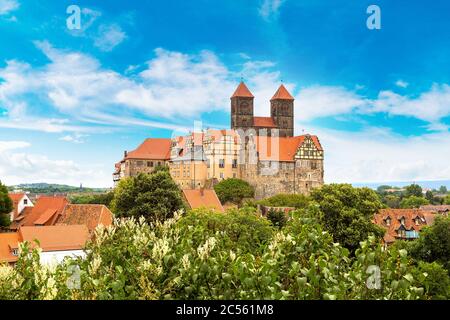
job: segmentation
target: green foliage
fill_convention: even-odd
[[[423,197],[422,188],[420,187],[421,186],[416,184],[412,184],[408,186],[407,185],[405,193],[405,197],[409,197],[413,196],[418,197]]]
[[[427,262],[432,262],[436,261],[440,263],[450,272],[450,217],[437,216],[432,225],[424,228],[421,230],[420,237],[411,244],[411,254],[415,259]]]
[[[326,231],[330,233],[335,241],[354,252],[359,245],[360,242],[366,240],[369,234],[373,234],[380,239],[384,234],[384,230],[372,223],[371,220],[375,214],[379,211],[382,205],[375,191],[368,188],[355,188],[348,184],[330,184],[318,189],[313,190],[311,197],[318,205],[321,213],[320,220]]]
[[[446,194],[448,191],[446,186],[441,186],[439,189],[439,193],[444,194]]]
[[[432,203],[434,200],[434,196],[432,191],[431,190],[427,190],[429,191],[426,191],[425,195],[426,201],[427,199],[429,203]]]
[[[243,211],[231,211],[224,214],[206,210],[195,210],[182,217],[177,212],[172,219],[148,225],[144,218],[116,220],[114,226],[98,228],[92,241],[88,245],[86,258],[68,259],[54,268],[48,268],[40,265],[38,252],[23,248],[17,268],[0,267],[0,299],[222,299],[236,300],[243,299],[417,299],[423,297],[423,291],[416,277],[405,250],[383,250],[376,237],[363,241],[352,259],[347,249],[334,242],[332,237],[318,222],[318,206],[311,206],[293,213],[292,218],[285,227],[277,231],[272,228],[266,219]],[[373,264],[380,267],[381,289],[369,289],[366,284],[370,276],[367,271]],[[78,269],[80,277],[79,288],[68,286],[74,266]]]
[[[240,179],[230,178],[225,180],[224,180],[214,186],[214,190],[222,203],[230,202],[238,205],[242,204],[243,199],[248,198],[252,198],[254,195],[254,188],[247,182]]]
[[[440,264],[436,262],[430,263],[423,262],[419,262],[418,268],[415,273],[415,276],[420,282],[423,286],[425,290],[426,297],[431,299],[435,299],[446,300],[450,299],[450,277],[446,269]]]
[[[258,203],[261,205],[273,207],[294,207],[299,209],[302,208],[306,208],[310,202],[310,198],[307,196],[299,194],[278,194],[276,195],[259,201]]]
[[[420,206],[430,204],[430,202],[426,199],[422,197],[412,196],[408,196],[410,197],[405,198],[401,201],[400,206],[402,208],[419,208]]]
[[[12,212],[13,208],[13,204],[8,194],[8,190],[6,186],[1,183],[1,180],[0,182],[0,227],[8,227],[10,224],[10,219],[9,214]]]
[[[449,205],[450,205],[450,195],[447,195],[444,200],[444,204]]]
[[[71,195],[69,198],[71,203],[76,204],[101,204],[110,207],[114,196],[114,192],[110,191],[112,192],[96,194],[81,194]]]
[[[180,191],[168,172],[164,170],[151,174],[140,174],[135,177],[126,178],[120,181],[114,192],[114,197],[111,204],[112,210],[117,217],[145,217],[148,222],[161,221],[171,217],[175,211],[183,208],[183,204]]]
[[[270,209],[267,214],[267,219],[275,226],[279,228],[283,227],[286,225],[287,219],[286,215],[282,210]]]
[[[386,195],[382,200],[385,205],[390,208],[394,208],[395,209],[400,208],[400,197],[395,195]]]

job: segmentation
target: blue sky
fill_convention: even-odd
[[[195,121],[201,121],[204,127],[229,127],[229,98],[242,76],[255,96],[255,114],[268,115],[270,98],[282,81],[295,97],[296,133],[308,132],[319,136],[326,152],[325,177],[327,182],[369,182],[450,179],[450,34],[449,29],[450,3],[444,0],[424,1],[263,0],[217,1],[46,1],[0,0],[0,179],[8,184],[40,181],[91,186],[110,186],[113,167],[125,150],[132,150],[146,137],[168,137],[193,128]],[[381,8],[381,30],[370,30],[366,27],[367,9],[373,3]],[[81,30],[68,30],[66,8],[74,4],[81,9]]]

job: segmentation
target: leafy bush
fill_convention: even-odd
[[[410,265],[406,250],[384,250],[375,236],[363,241],[352,259],[347,249],[334,242],[332,237],[318,222],[318,207],[311,206],[293,213],[292,218],[283,229],[275,231],[265,219],[247,212],[233,211],[224,214],[206,210],[196,210],[183,217],[178,213],[163,222],[158,221],[148,224],[144,218],[116,220],[113,226],[97,228],[94,238],[87,246],[87,255],[85,259],[68,258],[59,265],[49,268],[40,265],[38,251],[24,245],[16,268],[0,267],[0,299],[242,299],[417,299],[423,297],[424,290],[414,275],[414,268]],[[367,283],[369,278],[368,267],[373,265],[379,266],[381,288],[368,290]],[[79,271],[80,278],[79,287],[70,286],[74,268]]]
[[[265,206],[276,207],[286,207],[305,208],[307,207],[311,199],[307,196],[299,194],[279,194],[259,201],[258,203]]]
[[[267,219],[275,226],[280,228],[285,226],[287,221],[287,219],[286,215],[282,210],[270,209],[267,214]]]
[[[243,199],[250,198],[254,197],[254,188],[247,182],[243,180],[232,178],[224,180],[214,186],[214,190],[222,203],[230,202],[238,205],[242,204]]]

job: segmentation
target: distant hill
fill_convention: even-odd
[[[387,185],[395,187],[402,187],[410,185],[414,183],[419,185],[424,189],[438,189],[442,186],[446,186],[450,191],[450,180],[438,180],[436,181],[400,181],[382,182],[378,182],[356,183],[352,183],[353,186],[358,187],[368,187],[373,189],[377,189],[379,186],[383,185]]]
[[[77,187],[66,185],[57,184],[39,183],[32,183],[30,184],[21,184],[13,186],[9,186],[8,188],[10,191],[19,190],[32,193],[48,194],[61,193],[85,193],[104,192],[109,190],[106,188],[91,188]]]

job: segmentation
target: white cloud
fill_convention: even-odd
[[[259,13],[263,18],[267,19],[271,17],[272,16],[277,14],[280,8],[285,1],[286,0],[263,0],[263,1],[259,9]]]
[[[18,1],[16,0],[0,0],[0,16],[9,14],[9,13],[18,9],[20,5]]]
[[[273,70],[274,63],[261,61],[246,61],[239,70],[233,71],[226,67],[213,52],[203,51],[197,54],[186,54],[159,49],[155,49],[155,57],[148,61],[140,73],[127,76],[102,67],[98,61],[92,57],[81,53],[55,49],[47,42],[36,42],[37,47],[48,57],[51,63],[39,68],[34,68],[24,62],[8,61],[6,67],[0,70],[0,79],[4,80],[0,85],[0,98],[10,117],[15,119],[26,113],[31,107],[27,102],[31,94],[37,98],[32,100],[34,106],[38,100],[70,118],[104,122],[106,118],[120,115],[124,119],[131,119],[136,112],[141,115],[134,120],[142,120],[146,117],[158,118],[166,126],[165,122],[175,120],[179,122],[200,117],[201,112],[219,110],[229,111],[229,98],[236,86],[241,74],[245,76],[245,80],[256,97],[257,112],[263,109],[268,112],[270,99],[279,84],[279,73]]]
[[[396,84],[396,86],[403,88],[407,88],[409,85],[409,83],[400,79],[398,80],[397,80],[395,84]]]
[[[297,118],[303,121],[308,121],[320,117],[340,115],[350,113],[354,110],[366,106],[369,102],[364,98],[357,94],[342,87],[326,86],[311,86],[301,90],[296,97]]]
[[[392,115],[398,115],[409,116],[433,123],[438,121],[446,116],[450,115],[450,86],[447,84],[434,84],[429,91],[421,93],[419,96],[415,97],[402,96],[392,91],[384,91],[380,92],[377,99],[373,103],[373,108],[371,108],[371,112],[385,112]]]
[[[438,180],[450,179],[450,148],[446,147],[450,144],[450,133],[444,132],[415,137],[406,137],[395,135],[387,129],[379,128],[370,128],[363,132],[346,132],[330,130],[315,129],[310,132],[318,135],[325,151],[325,179],[327,183],[334,182],[378,182],[401,181]]]
[[[55,160],[43,155],[23,152],[17,152],[16,149],[22,149],[30,146],[29,142],[17,141],[0,141],[0,178],[2,182],[11,185],[23,183],[43,182],[76,185],[82,183],[86,184],[98,183],[98,186],[106,186],[111,185],[111,177],[109,172],[105,173],[102,169],[95,167],[95,165],[85,166],[81,166],[70,160]]]
[[[66,135],[59,138],[60,142],[61,141],[69,142],[77,144],[81,144],[85,142],[84,138],[88,137],[90,135],[88,135],[76,133],[72,135]]]
[[[111,24],[109,25],[101,25],[99,28],[98,34],[94,41],[94,45],[103,51],[108,52],[113,50],[117,46],[125,40],[127,36],[125,32],[121,28],[118,24]]]

